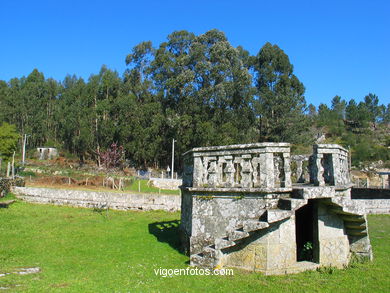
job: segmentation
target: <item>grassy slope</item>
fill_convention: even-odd
[[[129,190],[130,191],[134,191],[138,192],[140,186],[140,188],[141,192],[152,193],[171,194],[180,195],[180,190],[169,190],[161,189],[148,185],[148,180],[140,180],[136,179],[129,187],[125,187],[125,191]]]
[[[164,268],[186,268],[188,258],[177,251],[178,242],[177,227],[174,222],[171,228],[161,229],[161,222],[169,222],[179,219],[179,213],[153,212],[128,212],[112,211],[100,213],[87,209],[31,204],[17,202],[7,209],[0,209],[0,272],[10,272],[18,268],[40,266],[42,273],[21,276],[13,274],[0,278],[0,287],[13,287],[14,291],[41,292],[57,291],[66,292],[200,292],[205,291],[228,292],[390,292],[390,286],[390,216],[370,216],[369,220],[372,243],[376,260],[372,263],[357,265],[347,270],[331,270],[327,272],[307,272],[295,275],[281,276],[268,276],[236,270],[234,276],[180,276],[163,278],[155,275],[153,269]]]
[[[125,186],[124,190],[111,189],[111,188],[99,186],[93,186],[77,185],[79,186],[65,184],[59,185],[36,183],[27,181],[25,186],[32,187],[38,187],[60,189],[70,189],[81,190],[94,191],[115,192],[119,193],[128,192],[135,193],[133,192],[139,193],[139,189],[141,193],[150,193],[172,195],[180,195],[180,190],[173,190],[161,189],[148,185],[148,180],[142,180],[137,179],[129,185]]]

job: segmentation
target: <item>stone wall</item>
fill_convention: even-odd
[[[390,189],[386,189],[364,188],[352,188],[351,195],[352,200],[357,203],[361,206],[364,207],[367,213],[376,214],[390,214]]]
[[[343,268],[344,266],[348,265],[349,260],[350,246],[349,242],[348,237],[345,232],[345,228],[344,221],[340,217],[329,212],[327,208],[322,204],[318,204],[318,228],[319,254],[319,258],[321,261],[321,265],[328,266],[334,266],[339,268]]]
[[[13,192],[20,198],[29,202],[47,204],[66,205],[89,208],[108,208],[120,210],[155,210],[176,211],[180,210],[181,199],[180,196],[170,195],[129,193],[100,192],[62,189],[39,188],[27,187],[14,187]]]
[[[170,179],[164,178],[166,179],[158,178],[151,178],[150,180],[153,186],[154,186],[161,189],[177,190],[180,188],[178,187],[182,185],[182,180],[180,179]]]
[[[296,262],[295,223],[295,217],[294,216],[281,223],[276,223],[266,230],[262,231],[253,237],[249,238],[232,251],[227,253],[222,261],[223,265],[230,267],[238,267],[243,269],[262,272],[268,274],[283,274],[289,271],[289,268],[293,267]]]
[[[5,196],[10,190],[12,186],[24,186],[25,183],[23,178],[19,177],[17,177],[13,179],[11,178],[0,178],[0,198]]]
[[[215,194],[211,196],[200,192],[195,195],[187,193],[183,194],[182,215],[182,221],[181,226],[185,233],[190,239],[192,249],[192,253],[197,252],[201,252],[205,243],[209,241],[213,242],[217,238],[222,238],[226,236],[226,230],[232,230],[245,220],[252,219],[257,219],[261,217],[265,211],[267,207],[276,207],[278,200],[270,196],[264,199],[264,195],[259,194],[248,197],[240,198],[240,194]],[[190,210],[192,217],[188,216]],[[186,246],[185,250],[190,249]]]

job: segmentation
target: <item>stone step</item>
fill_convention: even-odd
[[[268,223],[271,223],[279,221],[290,217],[293,215],[294,215],[294,211],[277,209],[271,209],[266,211],[266,218]]]
[[[250,219],[243,222],[243,231],[248,232],[250,232],[262,229],[269,227],[269,225],[268,223],[263,221],[253,220]]]
[[[231,231],[227,233],[228,240],[230,241],[234,241],[239,240],[245,238],[249,236],[249,233],[245,231],[240,231],[234,230],[236,231]]]
[[[207,267],[212,268],[216,266],[218,257],[220,253],[220,251],[210,246],[206,246],[201,253],[197,254],[194,254],[190,256],[190,265],[194,266]]]
[[[366,236],[368,234],[367,230],[360,230],[350,229],[346,229],[346,231],[347,235],[354,236]]]
[[[217,250],[216,249],[211,247],[212,246],[206,246],[202,252],[203,256],[211,257],[215,257],[217,253]]]
[[[336,198],[331,198],[331,202],[336,205],[340,208],[342,208],[343,212],[355,215],[359,215],[363,216],[365,213],[365,209],[361,206],[355,202],[347,198],[341,197],[334,197]]]
[[[204,267],[213,267],[214,265],[214,259],[207,257],[201,256],[197,254],[190,256],[190,264],[191,266]]]
[[[295,210],[307,204],[307,200],[303,199],[295,198],[280,198],[278,202],[278,208],[284,210]]]
[[[343,219],[346,224],[349,223],[366,223],[364,216],[355,215],[347,215],[344,214],[340,215],[340,218]]]
[[[357,215],[349,211],[346,211],[341,208],[332,208],[329,210],[335,214],[341,215],[352,216],[357,216]]]
[[[217,238],[215,241],[215,249],[219,250],[222,249],[234,246],[237,244],[233,241],[226,239],[221,238]]]
[[[363,230],[367,229],[367,227],[366,222],[347,222],[345,225],[346,228],[350,230]]]

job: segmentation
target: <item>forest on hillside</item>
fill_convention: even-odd
[[[66,76],[62,82],[46,77],[36,68],[26,77],[16,77],[8,81],[0,81],[0,126],[10,132],[14,129],[21,139],[23,134],[29,134],[28,149],[40,146],[55,146],[63,152],[77,156],[82,162],[88,159],[97,160],[98,154],[110,147],[114,142],[123,147],[127,161],[138,167],[166,167],[170,162],[172,139],[176,140],[176,160],[179,164],[181,154],[193,147],[269,141],[293,143],[294,149],[306,149],[320,137],[326,138],[324,142],[338,143],[352,150],[354,164],[375,160],[390,160],[390,105],[381,105],[377,96],[372,92],[363,97],[357,97],[361,102],[336,96],[316,107],[306,103],[304,85],[295,74],[287,54],[275,44],[266,43],[259,50],[258,54],[253,56],[241,46],[233,48],[222,31],[212,30],[200,35],[185,31],[175,31],[167,37],[167,41],[155,46],[149,41],[141,42],[124,58],[128,69],[121,75],[103,65],[99,73],[91,75],[88,80],[75,76]],[[2,156],[6,158],[9,154],[4,150]],[[330,107],[325,103],[331,101]]]

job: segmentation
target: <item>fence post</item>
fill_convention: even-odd
[[[141,182],[139,179],[138,184],[138,191],[141,192]]]
[[[14,168],[15,164],[15,150],[13,153],[12,160],[12,164],[11,166],[12,170],[11,168],[12,174],[12,179],[14,179],[15,175],[15,166]]]
[[[10,175],[10,171],[11,165],[9,161],[7,165],[7,170],[6,177],[8,178]]]

